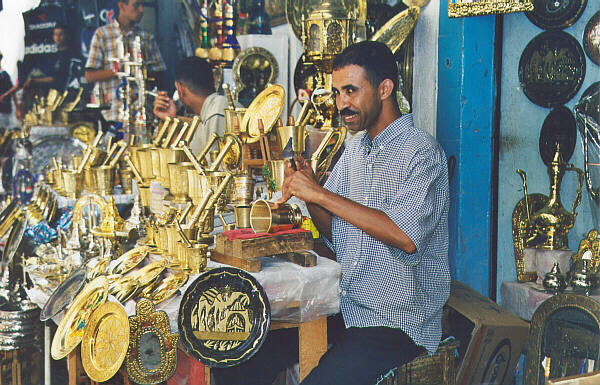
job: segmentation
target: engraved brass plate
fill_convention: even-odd
[[[585,52],[588,56],[595,64],[600,65],[600,11],[597,11],[587,23],[584,30],[583,37],[583,45]]]
[[[138,290],[140,286],[138,281],[136,277],[132,276],[125,276],[116,280],[109,285],[109,293],[114,296],[119,302],[124,303],[135,295]]]
[[[140,288],[144,287],[154,282],[165,269],[168,263],[164,260],[159,260],[152,262],[140,269],[136,272],[131,275],[138,280]]]
[[[393,53],[396,53],[397,51],[413,30],[416,25],[420,15],[420,7],[411,7],[399,13],[387,22],[374,34],[370,40],[381,42],[387,45]]]
[[[546,30],[563,29],[572,26],[580,17],[586,8],[587,0],[533,0],[534,9],[530,12],[526,12],[526,15],[530,21],[539,27]]]
[[[517,274],[517,280],[520,282],[524,282],[535,281],[537,277],[537,271],[526,271],[525,267],[523,251],[526,239],[530,231],[527,222],[527,211],[524,197],[516,205],[512,215],[512,226],[513,242]],[[548,197],[542,194],[528,194],[529,211],[531,216],[536,212],[544,207],[548,201]]]
[[[529,100],[542,107],[554,107],[565,103],[575,96],[581,87],[586,71],[586,63],[582,46],[570,35],[561,31],[548,31],[540,34],[530,41],[521,55],[519,66],[519,78],[522,89]]]
[[[189,272],[177,272],[167,277],[159,282],[154,286],[147,286],[142,293],[142,297],[152,300],[155,305],[173,296],[188,280],[189,276]]]
[[[86,268],[80,268],[71,273],[54,291],[46,303],[40,314],[40,320],[45,321],[55,316],[67,307],[81,290],[86,282]]]
[[[174,374],[177,363],[177,347],[179,335],[171,333],[169,321],[165,311],[155,311],[153,303],[147,299],[141,299],[136,306],[136,316],[129,317],[130,336],[126,364],[128,376],[137,384],[156,384],[165,381]]]
[[[576,143],[577,133],[575,118],[570,109],[564,106],[560,106],[552,110],[545,119],[540,132],[539,143],[539,150],[543,161],[547,166],[551,163],[556,152],[557,145],[559,145],[561,155],[564,162],[568,163],[574,151]]]
[[[214,367],[227,367],[237,365],[247,360],[257,352],[266,337],[270,323],[270,304],[262,287],[254,277],[245,271],[229,267],[213,269],[200,275],[187,289],[180,304],[178,319],[178,324],[182,342],[190,354],[205,364]]]
[[[125,253],[116,260],[112,269],[112,274],[124,274],[130,271],[138,265],[142,261],[146,258],[149,253],[151,248],[147,246],[138,246]]]
[[[259,94],[251,103],[246,112],[242,121],[241,130],[248,133],[247,143],[253,143],[259,140],[260,136],[260,132],[258,126],[258,119],[262,120],[265,134],[269,132],[276,122],[281,114],[285,103],[285,91],[283,87],[279,85],[271,85]]]
[[[3,273],[6,267],[9,265],[16,254],[21,244],[22,239],[27,226],[27,218],[23,215],[18,215],[17,219],[10,232],[4,248],[3,250],[1,263],[0,264],[0,273]]]
[[[107,302],[100,306],[94,312],[90,319],[82,340],[81,353],[81,358],[84,369],[90,379],[99,382],[105,382],[116,374],[125,359],[129,343],[129,323],[127,315],[122,305],[114,302]]]
[[[56,360],[66,357],[81,341],[89,320],[95,309],[106,301],[108,293],[108,281],[106,277],[101,276],[88,283],[85,287],[76,297],[58,326],[52,342],[51,351],[52,358]]]

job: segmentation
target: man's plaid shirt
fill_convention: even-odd
[[[144,60],[152,64],[148,65],[148,70],[156,72],[166,70],[166,66],[163,60],[154,37],[151,33],[143,30],[135,25],[131,30],[124,34],[121,30],[117,20],[112,21],[114,22],[98,28],[95,32],[91,42],[86,68],[95,69],[115,69],[114,64],[109,59],[117,57],[117,41],[119,37],[123,36],[124,47],[132,47],[135,36],[139,35],[141,39],[144,52]],[[111,104],[111,109],[103,113],[107,120],[118,120],[118,106],[116,92],[120,80],[115,78],[107,81],[98,82],[94,85],[97,92],[97,87],[102,87],[109,104]]]
[[[381,326],[401,329],[413,339],[416,344],[425,347],[431,355],[436,351],[441,337],[441,323],[442,307],[448,298],[450,289],[450,276],[448,262],[448,213],[449,201],[447,163],[444,151],[434,138],[413,125],[412,115],[408,114],[398,118],[372,140],[366,132],[360,134],[351,141],[325,184],[326,189],[353,201],[384,212],[412,241],[416,247],[416,253],[410,254],[381,242],[335,215],[332,220],[333,245],[342,269],[340,284],[340,306],[346,327],[368,327]]]

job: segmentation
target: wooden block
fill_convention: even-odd
[[[282,254],[275,256],[281,258],[298,265],[305,267],[311,267],[316,266],[316,255],[313,254],[307,251],[301,251],[297,252],[294,252]]]
[[[234,256],[220,253],[215,250],[211,254],[211,259],[215,261],[236,267],[245,270],[249,272],[257,272],[261,271],[261,262],[259,259],[247,258],[241,258]]]
[[[301,233],[285,234],[275,236],[254,238],[250,239],[237,239],[233,240],[233,246],[232,255],[241,258],[254,258],[264,256],[268,256],[305,250],[312,250],[314,243],[311,232],[301,232]]]
[[[299,324],[299,356],[300,380],[302,381],[318,363],[321,357],[327,350],[327,319],[325,316],[314,321],[302,323]]]
[[[215,236],[215,250],[221,254],[232,255],[233,252],[232,247],[232,242],[228,240],[226,236],[221,233],[220,233]]]

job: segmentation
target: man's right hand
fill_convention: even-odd
[[[175,117],[177,110],[174,101],[168,96],[166,92],[162,91],[159,91],[155,99],[153,107],[153,113],[158,117],[163,120],[167,117]]]

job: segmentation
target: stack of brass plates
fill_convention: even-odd
[[[39,319],[40,310],[35,306],[24,306],[17,304],[6,303],[0,307],[0,350],[13,350],[22,348],[28,346],[38,346],[41,339],[41,323]]]

